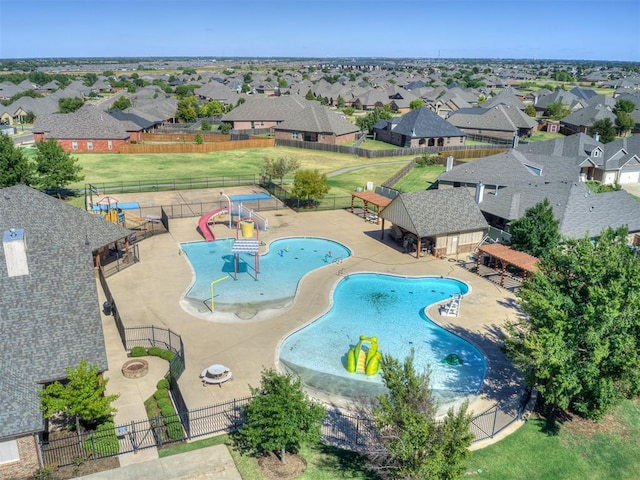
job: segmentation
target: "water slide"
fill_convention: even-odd
[[[201,216],[198,223],[200,231],[204,238],[207,242],[211,242],[215,240],[215,237],[209,225],[210,219],[220,214],[228,213],[228,208],[227,206],[208,212]]]

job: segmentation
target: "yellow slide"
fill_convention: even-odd
[[[375,375],[379,370],[379,366],[381,355],[378,350],[377,337],[369,337],[361,335],[358,344],[349,350],[347,356],[347,371],[351,373],[364,373],[367,375]],[[367,344],[367,349],[363,348],[363,344]]]

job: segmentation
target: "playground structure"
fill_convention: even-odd
[[[237,279],[237,275],[239,268],[240,254],[250,254],[254,256],[255,268],[255,280],[258,280],[260,259],[259,248],[259,229],[255,227],[254,221],[249,217],[237,223],[236,228],[236,238],[232,246],[231,251],[233,255],[234,273],[234,278]],[[255,232],[255,239],[253,238]]]
[[[377,337],[369,337],[361,335],[358,343],[348,351],[346,368],[349,373],[363,373],[367,375],[374,375],[379,372],[380,364],[381,354],[378,350],[378,346]]]
[[[262,217],[253,211],[245,207],[241,203],[237,204],[230,202],[228,206],[221,207],[206,213],[199,218],[198,225],[201,233],[207,242],[215,241],[215,236],[212,230],[212,226],[217,216],[229,214],[229,228],[233,228],[233,216],[237,216],[236,229],[243,228],[243,223],[248,220],[252,220],[252,224],[257,230],[268,231],[268,220]],[[243,233],[243,238],[247,238],[253,235],[245,236]]]
[[[125,221],[125,216],[123,210],[118,207],[118,201],[112,197],[106,196],[100,200],[94,205],[92,205],[92,212],[101,214],[106,220],[119,225],[124,225]]]

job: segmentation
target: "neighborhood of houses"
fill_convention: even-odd
[[[518,65],[481,68],[469,78],[483,81],[479,88],[463,88],[453,81],[454,66],[389,70],[378,65],[324,65],[301,69],[279,67],[279,84],[274,73],[256,69],[247,81],[247,68],[172,75],[172,85],[197,84],[193,91],[199,103],[220,101],[226,112],[213,123],[229,123],[234,133],[268,135],[274,139],[334,145],[352,144],[366,134],[349,118],[381,108],[394,113],[392,118],[377,121],[372,129],[373,139],[403,148],[456,148],[475,140],[503,145],[505,152],[447,167],[438,179],[437,189],[395,195],[380,213],[381,219],[427,243],[430,253],[442,255],[467,254],[484,239],[488,229],[508,231],[509,223],[546,198],[550,201],[562,235],[571,238],[596,237],[607,227],[628,226],[630,244],[640,245],[640,202],[624,189],[596,194],[586,184],[593,179],[607,185],[640,185],[640,76],[626,76],[618,69],[593,68],[583,76],[589,84],[612,90],[606,97],[585,86],[552,90],[544,88],[523,94],[518,85],[537,80],[535,74]],[[40,445],[45,428],[38,393],[44,384],[65,378],[65,368],[85,358],[104,372],[107,363],[94,277],[95,257],[128,237],[131,231],[64,203],[25,185],[0,189],[0,224],[4,253],[0,257],[0,336],[12,339],[0,348],[0,387],[4,407],[0,412],[0,478],[33,471],[41,465]],[[90,87],[78,79],[61,89],[56,81],[46,84],[0,82],[0,100],[7,100],[24,91],[38,91],[39,96],[22,96],[0,108],[0,120],[6,128],[16,128],[32,115],[34,142],[54,138],[68,153],[119,152],[123,145],[142,144],[145,134],[179,124],[177,99],[152,82],[157,79],[168,81],[166,74],[136,76],[146,83],[134,92],[112,87],[110,78],[101,74]],[[635,103],[633,133],[605,144],[587,133],[596,120],[615,119],[614,105],[621,98]],[[80,98],[87,101],[73,113],[57,113],[62,98]],[[547,107],[560,102],[568,114],[555,122],[547,118]],[[540,130],[565,134],[547,141],[526,142]],[[125,95],[132,105],[124,110],[112,109],[114,102]],[[45,332],[40,320],[45,317],[51,320]],[[534,116],[524,112],[530,105],[536,110]],[[131,70],[117,74],[131,77]]]

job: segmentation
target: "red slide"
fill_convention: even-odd
[[[222,213],[228,213],[228,207],[225,207],[208,212],[200,218],[198,225],[201,233],[206,241],[210,242],[215,240],[215,237],[209,226],[209,222],[211,218],[216,216]]]

